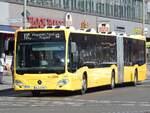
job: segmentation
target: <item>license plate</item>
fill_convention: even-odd
[[[25,89],[29,89],[31,87],[29,86],[24,86]]]
[[[42,90],[45,89],[45,86],[35,86],[34,89]]]

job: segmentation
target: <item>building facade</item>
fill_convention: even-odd
[[[65,16],[69,11],[72,16],[72,23],[75,28],[93,28],[97,29],[98,24],[102,22],[106,22],[110,24],[112,32],[113,31],[122,32],[126,32],[127,34],[131,34],[139,32],[141,32],[143,28],[143,17],[145,14],[145,19],[144,23],[146,29],[149,29],[150,21],[150,8],[147,6],[150,6],[148,0],[144,0],[146,4],[143,4],[143,0],[27,0],[27,13],[29,25],[29,27],[31,23],[31,27],[43,27],[41,26],[36,26],[32,24],[36,24],[40,22],[37,21],[44,21],[43,19],[49,19],[45,21],[47,22],[43,26],[48,24],[49,25],[61,25],[65,24]],[[0,4],[3,4],[1,5],[1,9],[5,9],[6,10],[0,10],[1,12],[0,21],[1,19],[0,24],[4,24],[14,26],[22,26],[23,4],[24,0],[1,0]],[[146,10],[144,15],[143,13],[143,5],[145,10]],[[148,34],[147,37],[150,37],[150,34]],[[5,13],[3,12],[1,11],[5,11]]]
[[[136,0],[27,0],[27,22],[26,26],[31,27],[29,28],[39,27],[43,27],[53,25],[66,25],[66,16],[68,12],[71,17],[71,25],[78,29],[84,28],[88,29],[89,28],[93,28],[97,30],[99,24],[102,23],[108,23],[110,26],[110,30],[121,33],[120,32],[128,34],[142,34],[143,32],[143,28],[145,28],[147,32],[146,31],[146,36],[148,40],[150,37],[150,32],[148,32],[150,28],[150,5],[149,0]],[[23,4],[24,0],[0,0],[0,25],[3,26],[7,26],[15,28],[18,28],[23,27]],[[6,44],[0,44],[3,46]],[[5,50],[1,50],[0,52],[2,52]],[[4,34],[5,33],[0,33],[0,34]],[[1,43],[3,42],[5,41],[1,41]]]

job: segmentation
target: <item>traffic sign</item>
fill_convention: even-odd
[[[26,11],[26,15],[27,17],[31,15],[29,11],[27,9]],[[21,14],[24,18],[24,12],[23,12]]]

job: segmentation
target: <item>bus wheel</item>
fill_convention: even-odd
[[[134,78],[133,85],[136,86],[137,86],[138,82],[138,73],[136,69],[134,73]]]
[[[84,74],[82,81],[82,85],[81,92],[82,95],[86,93],[87,89],[87,78]]]
[[[115,72],[113,70],[111,80],[111,84],[110,88],[112,89],[115,88]]]
[[[39,95],[40,97],[40,91],[32,91],[32,96],[38,97]]]

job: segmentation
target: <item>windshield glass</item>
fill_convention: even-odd
[[[59,42],[58,38],[56,41],[55,39],[51,40],[43,41],[38,41],[36,38],[36,41],[31,40],[25,41],[18,41],[17,46],[16,71],[18,74],[31,73],[63,73],[65,69],[65,42],[64,40],[60,40]],[[31,38],[33,37],[28,37]]]

